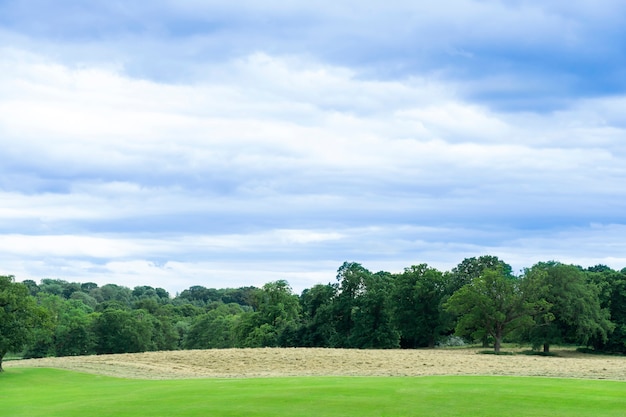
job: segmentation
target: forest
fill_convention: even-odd
[[[572,344],[599,352],[626,354],[626,268],[617,271],[603,265],[585,268],[553,261],[537,263],[515,275],[508,264],[493,255],[465,259],[450,271],[440,271],[423,263],[408,267],[401,273],[371,272],[359,263],[347,262],[340,266],[335,281],[305,289],[300,295],[294,294],[287,281],[279,280],[257,287],[227,288],[220,289],[193,286],[173,296],[161,288],[139,286],[132,289],[114,284],[77,283],[56,279],[28,280],[18,283],[13,276],[0,277],[0,363],[5,354],[12,353],[26,358],[140,352],[144,351],[244,347],[314,347],[403,349],[481,343],[499,353],[503,342],[521,343],[547,354],[553,344]]]

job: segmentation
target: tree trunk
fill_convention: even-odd
[[[502,336],[499,335],[495,337],[494,347],[494,351],[496,354],[500,353],[501,348]]]
[[[3,356],[4,355],[0,356],[0,373],[4,372],[2,365],[3,357]]]
[[[546,343],[544,343],[543,346],[543,353],[547,354],[548,352],[549,354],[550,349],[550,345]]]

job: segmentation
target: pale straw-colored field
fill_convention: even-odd
[[[383,350],[324,349],[312,348],[264,348],[260,349],[235,349],[152,352],[129,354],[37,359],[5,362],[5,368],[22,367],[50,367],[127,378],[153,379],[204,378],[208,377],[231,378],[290,376],[413,376],[436,375],[508,375],[626,380],[626,357],[579,354],[571,350],[555,350],[556,356],[546,357],[517,354],[513,355],[493,355],[479,354],[477,349]]]

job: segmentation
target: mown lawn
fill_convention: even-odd
[[[551,416],[624,416],[626,408],[626,382],[518,377],[474,377],[470,376],[430,377],[314,377],[235,379],[202,379],[155,381],[121,379],[50,369],[27,369],[13,368],[0,375],[0,416],[23,417],[89,417],[112,416],[118,417],[238,416],[357,416],[361,417],[372,416]]]

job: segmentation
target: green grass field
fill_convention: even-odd
[[[155,381],[121,379],[49,369],[13,368],[0,375],[0,416],[23,417],[147,416],[151,417],[212,416],[357,416],[361,417],[370,416],[551,416],[624,416],[626,412],[626,383],[611,381],[510,377],[321,377],[175,380]]]

